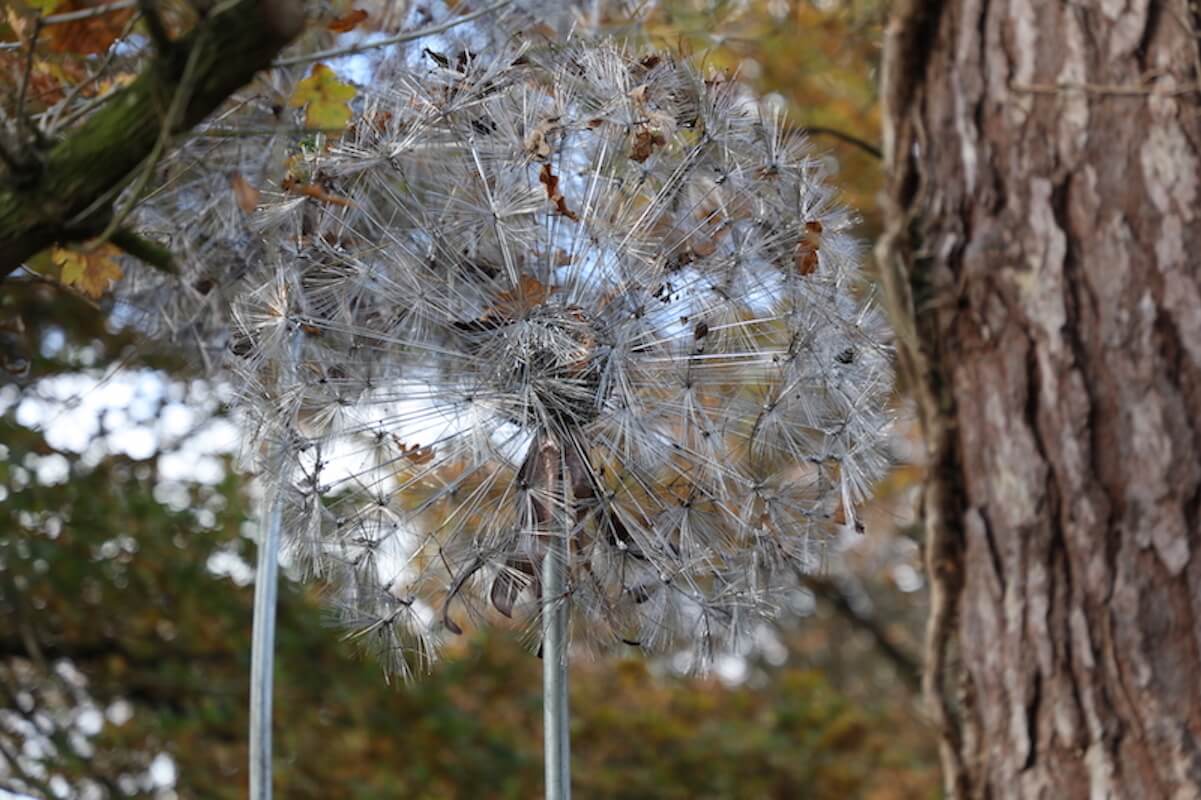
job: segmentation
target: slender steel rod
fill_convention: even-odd
[[[570,746],[567,660],[566,644],[568,604],[565,594],[565,541],[560,535],[551,534],[542,570],[542,630],[543,634],[542,645],[544,708],[544,735],[546,800],[570,800]]]
[[[264,498],[264,508],[261,520],[256,569],[252,632],[249,741],[249,800],[272,800],[272,706],[276,617],[278,593],[278,557],[282,526],[283,504],[283,489],[289,477],[283,474],[286,462],[284,441],[274,442],[268,456],[265,485],[269,487]],[[299,329],[293,335],[289,353],[290,359],[282,372],[285,380],[293,380],[300,357],[303,340]]]
[[[570,800],[570,746],[567,656],[567,640],[569,605],[566,587],[566,576],[572,520],[571,481],[564,479],[565,466],[563,450],[553,436],[547,435],[543,441],[539,453],[546,494],[543,519],[547,545],[542,565],[542,641],[544,716],[544,748],[546,800]]]
[[[253,617],[250,712],[250,800],[271,800],[272,794],[272,699],[274,664],[274,649],[278,584],[278,554],[282,517],[282,492],[276,491],[264,510],[257,560]]]

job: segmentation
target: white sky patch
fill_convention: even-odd
[[[82,373],[56,376],[41,381],[18,402],[16,418],[19,424],[42,431],[49,445],[57,449],[77,453],[83,453],[104,427],[109,449],[140,459],[149,457],[157,449],[155,431],[150,427],[163,397],[165,380],[160,373],[148,370],[117,372],[106,382],[96,376]]]
[[[237,451],[239,440],[238,428],[227,419],[206,419],[216,410],[225,392],[196,381],[189,383],[171,381],[155,370],[121,370],[104,377],[88,373],[61,375],[43,380],[23,394],[11,386],[0,390],[0,413],[6,413],[14,406],[17,423],[41,431],[50,446],[63,452],[85,454],[85,462],[95,463],[106,454],[118,453],[141,461],[161,452],[160,467],[163,479],[215,484],[225,476],[220,457]],[[67,460],[58,454],[44,458],[35,467],[39,482],[50,484],[66,479]]]
[[[224,551],[211,554],[206,565],[210,572],[214,574],[228,577],[238,585],[243,586],[251,584],[254,578],[254,567],[235,553]]]
[[[174,786],[177,779],[177,769],[174,761],[167,753],[159,753],[150,764],[149,775],[152,785],[157,788],[168,788]]]
[[[102,728],[104,723],[103,715],[99,711],[94,708],[86,708],[77,715],[76,724],[79,731],[86,736],[94,736],[98,734]]]
[[[133,713],[133,709],[132,704],[122,698],[113,702],[108,708],[105,713],[107,720],[114,725],[120,726],[132,719]]]
[[[735,686],[744,682],[749,672],[749,667],[745,658],[734,654],[724,654],[717,657],[714,664],[714,672],[725,686]]]
[[[65,457],[57,453],[53,453],[36,459],[35,475],[38,483],[44,485],[53,485],[65,482],[69,476],[69,463]]]

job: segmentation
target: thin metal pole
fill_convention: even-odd
[[[278,552],[282,521],[283,493],[277,491],[264,512],[257,558],[253,619],[250,709],[250,800],[270,800],[272,796],[272,699],[274,664],[274,649],[278,584]]]
[[[572,518],[571,481],[564,479],[564,454],[559,444],[548,434],[539,453],[546,487],[547,528],[546,533],[547,546],[542,565],[542,640],[544,719],[544,747],[546,800],[570,800],[570,746],[567,653],[567,636],[569,605],[566,589],[566,574]],[[557,519],[564,524],[554,524]]]
[[[542,579],[542,643],[544,718],[544,744],[546,800],[570,800],[570,745],[567,660],[566,645],[568,603],[565,594],[565,539],[553,532],[548,538],[548,550],[543,560]]]
[[[267,464],[268,475],[274,479],[274,487],[266,498],[260,529],[256,568],[253,616],[249,738],[249,800],[272,800],[272,707],[276,613],[278,593],[278,557],[283,515],[283,490],[288,477],[282,474],[285,462],[285,442],[274,442]],[[283,377],[292,380],[301,354],[303,334],[298,330],[293,336],[289,352],[291,362],[284,366]]]

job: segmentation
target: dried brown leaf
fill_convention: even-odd
[[[230,176],[230,181],[237,205],[245,214],[250,214],[257,208],[261,192],[253,186],[240,173],[236,172]]]
[[[331,20],[327,25],[328,30],[338,33],[343,33],[351,31],[368,18],[368,12],[362,9],[355,9],[342,16]]]
[[[579,221],[578,215],[569,208],[564,197],[559,189],[559,177],[553,174],[550,164],[546,163],[540,169],[539,180],[544,186],[548,199],[555,204],[558,213],[574,221]]]
[[[817,268],[819,263],[818,252],[820,248],[823,226],[820,221],[811,221],[805,223],[806,232],[799,241],[794,252],[794,263],[799,274],[804,275],[812,274]]]
[[[666,140],[662,133],[647,126],[640,126],[633,134],[633,139],[629,156],[631,160],[640,163],[645,162],[653,153],[656,147],[664,145]]]
[[[318,201],[346,207],[352,206],[353,202],[349,199],[341,196],[330,194],[326,189],[315,183],[302,183],[289,176],[282,182],[281,187],[287,192],[302,195]]]
[[[518,286],[513,289],[500,292],[497,297],[497,302],[485,313],[485,318],[496,317],[511,320],[540,305],[549,297],[553,290],[531,275],[522,275],[519,279]]]
[[[116,39],[121,35],[134,12],[131,7],[104,13],[85,19],[48,26],[43,35],[50,50],[57,53],[68,53],[80,55],[93,55],[105,53]],[[86,10],[110,4],[110,0],[65,0],[54,5],[55,14]]]

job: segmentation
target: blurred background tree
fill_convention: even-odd
[[[881,36],[888,9],[886,0],[679,0],[658,5],[647,27],[658,44],[703,54],[706,64],[733,71],[764,94],[776,94],[784,101],[791,123],[807,131],[816,150],[831,156],[845,200],[865,218],[864,236],[874,236],[880,227],[875,201],[883,176],[879,146],[880,116],[877,89]]]
[[[0,785],[23,797],[244,797],[253,534],[250,483],[235,470],[220,388],[200,380],[194,367],[137,339],[107,302],[56,282],[68,263],[47,264],[47,279],[27,272],[6,279],[0,292],[0,496]],[[911,507],[919,469],[903,464],[878,492],[864,535],[841,544],[823,575],[813,576],[753,652],[729,654],[709,679],[681,675],[670,660],[587,663],[573,671],[575,790],[580,798],[924,798],[938,795],[935,738],[917,714],[917,652],[926,601]],[[527,798],[539,794],[541,781],[539,662],[512,631],[462,639],[432,674],[413,686],[391,686],[323,621],[319,590],[285,581],[281,599],[276,698],[276,790],[284,798]],[[884,2],[754,2],[667,3],[647,23],[661,43],[683,48],[780,96],[818,149],[837,159],[848,201],[863,213],[865,239],[877,229],[873,198],[880,184],[875,68]],[[97,58],[79,47],[40,52],[32,63],[48,103]],[[18,81],[23,63],[12,46],[0,50],[1,65]],[[21,17],[15,10],[0,27],[0,38],[19,42]],[[903,428],[897,449],[904,459],[913,445]]]

